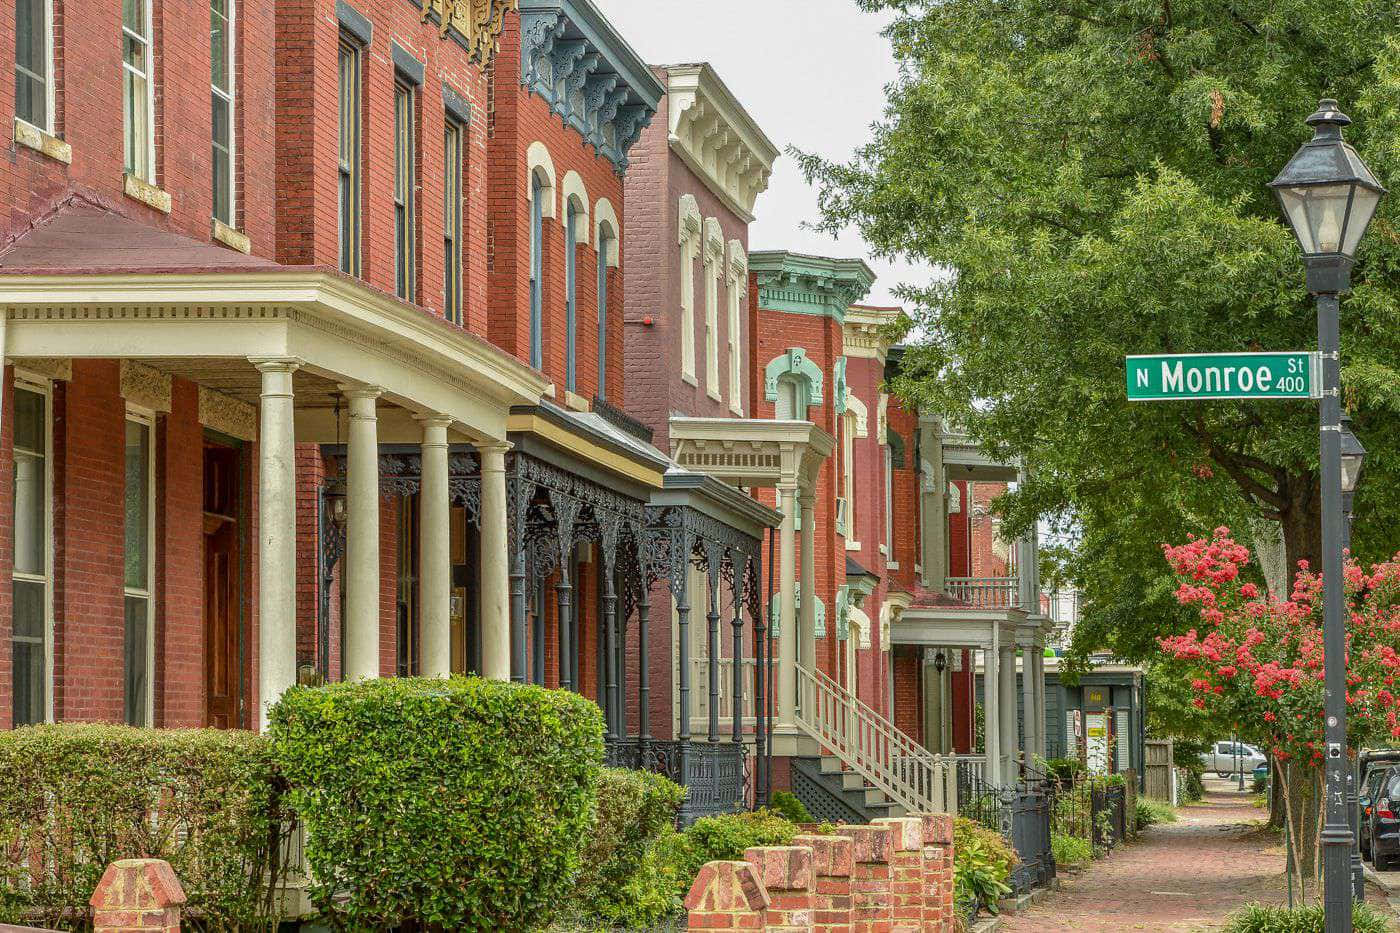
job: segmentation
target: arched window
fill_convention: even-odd
[[[766,400],[775,403],[775,417],[779,420],[807,420],[808,408],[813,405],[821,405],[823,398],[822,390],[823,376],[821,370],[807,356],[805,348],[793,347],[769,362],[764,371],[764,392]]]
[[[803,393],[801,382],[794,376],[786,375],[778,379],[775,417],[776,420],[804,420],[806,405],[802,403]]]
[[[577,319],[576,296],[576,279],[577,253],[576,222],[578,218],[578,210],[575,202],[571,197],[566,207],[565,234],[566,310],[566,388],[573,393],[577,390],[576,367],[576,323]]]
[[[606,400],[608,287],[607,279],[609,263],[608,258],[615,247],[615,237],[610,227],[600,224],[597,236],[597,289],[598,329],[597,340],[598,381],[597,398]]]
[[[530,220],[530,364],[537,369],[542,367],[542,261],[543,211],[542,204],[546,189],[543,181],[538,173],[532,173],[531,180],[532,194]]]

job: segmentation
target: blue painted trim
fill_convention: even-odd
[[[401,76],[416,85],[421,86],[424,80],[425,70],[425,65],[403,47],[396,40],[391,40],[391,59],[396,70]]]
[[[450,117],[465,125],[469,126],[472,118],[472,105],[464,99],[447,83],[443,81],[442,90],[444,108]]]
[[[336,0],[336,13],[339,26],[363,45],[368,46],[372,43],[373,26],[370,20],[344,0]]]

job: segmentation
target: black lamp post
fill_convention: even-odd
[[[1344,551],[1350,551],[1354,493],[1359,481],[1366,450],[1351,429],[1351,416],[1344,411],[1341,415],[1341,456],[1343,524],[1342,529],[1342,546]],[[1353,897],[1358,902],[1364,901],[1365,888],[1364,879],[1364,868],[1359,847],[1359,833],[1360,817],[1358,797],[1359,768],[1353,766],[1349,771],[1347,803],[1350,823],[1353,835],[1350,859]]]
[[[1342,492],[1343,476],[1339,365],[1339,295],[1348,291],[1355,251],[1385,191],[1355,151],[1342,137],[1342,129],[1351,122],[1334,100],[1324,98],[1306,122],[1314,128],[1314,137],[1303,145],[1271,184],[1305,256],[1307,288],[1316,296],[1322,377],[1320,424],[1322,514],[1322,556],[1324,580],[1325,737],[1326,804],[1322,834],[1325,933],[1350,933],[1351,927],[1350,848],[1354,839],[1345,804],[1349,769],[1346,747],[1344,602],[1342,558]]]

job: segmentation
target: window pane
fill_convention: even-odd
[[[125,476],[125,584],[128,588],[146,590],[149,584],[148,572],[149,462],[149,425],[128,420],[126,427]]]
[[[45,408],[46,398],[42,393],[16,388],[14,395],[14,444],[15,448],[43,456],[45,450]]]
[[[149,180],[149,135],[147,101],[147,79],[128,68],[125,75],[125,167],[127,172],[138,177]]]
[[[48,127],[46,83],[48,77],[47,46],[48,29],[44,0],[16,0],[16,114],[22,119],[42,128]]]
[[[123,26],[143,37],[146,33],[145,0],[123,0],[122,6],[123,12]]]
[[[44,633],[44,599],[45,585],[41,583],[15,580],[13,588],[13,610],[14,630],[12,655],[14,675],[13,718],[15,726],[35,724],[44,721],[46,691]]]
[[[128,725],[147,726],[147,659],[149,644],[148,631],[148,598],[127,596],[125,600],[125,622],[123,664],[125,721]]]
[[[229,88],[229,30],[227,0],[211,0],[211,83],[214,87],[227,92]]]

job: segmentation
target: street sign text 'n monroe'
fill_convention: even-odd
[[[1126,382],[1128,399],[1134,401],[1224,399],[1305,399],[1318,397],[1320,360],[1316,352],[1292,352],[1238,353],[1132,356],[1126,358]]]

